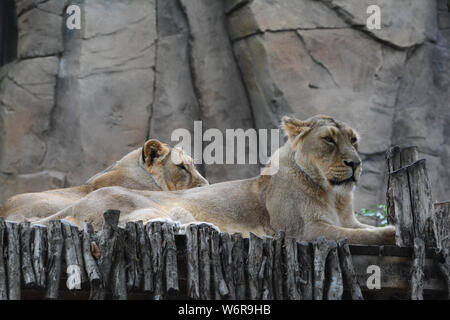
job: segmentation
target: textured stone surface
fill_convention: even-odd
[[[288,114],[304,119],[317,113],[329,114],[347,122],[358,130],[362,136],[361,153],[364,163],[363,176],[355,198],[357,209],[383,203],[385,195],[385,175],[384,152],[392,144],[417,145],[427,161],[435,201],[449,200],[450,180],[450,38],[449,13],[446,0],[380,0],[382,30],[366,30],[367,6],[374,1],[324,0],[96,0],[74,1],[82,6],[82,31],[64,29],[63,9],[68,2],[56,0],[16,0],[19,27],[18,60],[0,68],[0,202],[12,194],[79,184],[152,136],[170,143],[171,132],[178,127],[193,131],[193,120],[203,120],[203,129],[278,128],[283,115]],[[258,166],[215,165],[199,167],[211,182],[249,177],[258,174]]]
[[[26,58],[44,56],[59,54],[63,49],[62,44],[62,17],[53,13],[52,13],[35,8],[25,12],[18,19],[19,32],[18,45],[18,54],[20,58]]]
[[[380,40],[385,41],[395,46],[404,48],[423,43],[427,39],[436,40],[436,1],[418,0],[398,0],[394,1],[388,0],[380,0],[375,3],[370,0],[353,1],[349,0],[320,0],[338,13],[345,21],[354,26],[362,29]],[[378,5],[380,9],[381,19],[381,29],[369,30],[366,26],[366,21],[369,16],[366,12],[368,6],[374,4]]]
[[[257,33],[269,31],[304,29],[329,28],[343,28],[348,26],[333,10],[329,10],[325,5],[319,1],[303,0],[284,0],[280,1],[266,0],[251,1],[252,2],[239,10],[234,11],[229,17],[230,29],[230,37],[234,40]]]

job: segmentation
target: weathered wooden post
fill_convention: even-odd
[[[100,237],[99,245],[100,253],[100,257],[98,263],[99,268],[102,279],[102,283],[101,288],[99,293],[96,297],[96,299],[104,300],[106,296],[106,292],[111,288],[111,274],[114,250],[117,239],[118,233],[117,231],[120,214],[120,211],[116,210],[109,210],[104,213],[104,220]]]
[[[248,278],[250,299],[255,300],[261,299],[262,279],[260,278],[262,262],[263,262],[263,240],[252,233],[250,233],[249,243],[248,262]]]
[[[231,237],[233,245],[232,250],[233,268],[235,291],[236,289],[236,299],[241,300],[246,299],[246,285],[245,264],[246,256],[244,248],[244,241],[241,233],[234,233]]]
[[[262,293],[262,300],[274,300],[273,272],[274,260],[274,242],[272,237],[266,236],[263,239],[263,254],[266,259],[264,265],[264,275]]]
[[[221,257],[221,261],[223,268],[224,274],[224,279],[226,283],[228,290],[228,297],[231,301],[236,299],[233,271],[233,266],[232,249],[233,245],[231,237],[228,233],[221,232],[220,235]]]
[[[441,249],[445,248],[444,243],[445,239],[450,239],[450,202],[444,202],[440,203],[434,203],[434,224],[436,232],[436,237],[437,247]]]
[[[7,276],[7,273],[5,265],[5,258],[4,254],[5,240],[6,225],[4,219],[0,217],[0,300],[7,300],[8,298]]]
[[[313,290],[313,294],[314,300],[323,300],[324,293],[325,273],[325,266],[326,260],[329,250],[328,244],[327,240],[323,237],[319,237],[313,242],[314,256],[313,264],[314,266],[314,275]]]
[[[186,229],[186,238],[187,260],[187,297],[194,299],[200,299],[199,271],[199,266],[198,243],[198,226],[194,224],[190,224]]]
[[[284,300],[284,285],[283,287],[284,279],[284,271],[283,254],[283,250],[285,235],[285,231],[278,231],[275,236],[274,241],[274,267],[273,271],[274,285],[274,298],[278,300]]]
[[[411,271],[411,299],[423,299],[423,288],[424,276],[423,271],[425,255],[425,246],[431,247],[435,247],[438,236],[436,226],[436,222],[435,211],[432,204],[431,188],[426,168],[426,160],[418,160],[418,154],[417,147],[401,148],[395,146],[387,152],[386,160],[388,172],[387,207],[389,221],[395,223],[396,227],[396,244],[400,246],[413,246],[414,250],[414,256],[413,265]]]
[[[48,299],[57,299],[59,294],[59,290],[61,275],[62,256],[63,246],[63,241],[62,226],[61,221],[57,220],[49,221],[49,225],[47,230],[48,248],[48,253],[46,266],[47,272],[47,277],[46,292],[45,297]]]
[[[313,300],[313,256],[311,244],[305,241],[297,243],[300,271],[300,277],[305,281],[301,285],[302,298],[305,300]]]
[[[344,289],[344,285],[338,252],[338,246],[336,241],[329,241],[329,252],[326,261],[326,276],[327,280],[326,285],[326,294],[327,300],[341,300],[343,293]]]
[[[84,225],[82,246],[84,262],[85,267],[90,284],[90,299],[94,299],[97,298],[96,295],[100,290],[101,282],[101,277],[96,258],[92,254],[92,250],[94,246],[93,236],[94,232],[92,225],[85,223]]]
[[[31,238],[32,230],[30,222],[20,222],[20,241],[21,263],[21,267],[23,282],[26,287],[33,287],[36,282],[36,278],[34,272],[32,263],[31,242]]]
[[[349,288],[352,300],[364,300],[361,290],[360,286],[358,282],[355,270],[353,264],[347,239],[343,239],[338,242],[338,248],[342,270],[343,275],[347,284]]]

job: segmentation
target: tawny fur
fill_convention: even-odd
[[[168,145],[152,138],[144,144],[144,158],[141,147],[129,153],[113,165],[89,179],[84,185],[68,188],[58,189],[35,193],[27,193],[14,196],[8,199],[0,210],[0,215],[10,220],[19,221],[26,219],[32,221],[52,215],[81,199],[88,194],[103,187],[118,186],[132,189],[162,191],[179,190],[186,189],[208,184],[206,180],[196,169],[191,158],[180,149],[173,149]],[[177,164],[172,161],[172,157],[177,160]]]
[[[376,228],[359,223],[354,215],[353,204],[353,191],[362,171],[357,150],[358,137],[355,131],[343,123],[328,117],[319,115],[305,121],[284,117],[283,124],[289,139],[272,157],[266,171],[279,167],[273,175],[262,175],[249,179],[225,182],[188,190],[169,192],[136,191],[120,187],[103,188],[92,193],[80,201],[49,218],[40,222],[45,223],[51,219],[68,218],[79,225],[86,221],[100,228],[103,212],[110,208],[119,209],[121,213],[121,223],[140,220],[147,221],[157,218],[165,218],[173,220],[173,207],[180,214],[187,209],[186,219],[209,222],[219,227],[222,232],[241,232],[247,237],[250,231],[260,236],[271,235],[278,230],[284,230],[288,236],[293,236],[300,240],[312,240],[320,236],[335,240],[347,237],[351,243],[374,244],[389,244],[394,243],[395,228],[391,226],[380,228]]]

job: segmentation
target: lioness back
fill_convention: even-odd
[[[208,184],[206,180],[196,169],[191,158],[181,150],[162,143],[154,138],[145,143],[143,147],[129,153],[113,165],[89,179],[84,185],[35,193],[28,193],[16,195],[8,199],[0,209],[0,216],[15,221],[21,221],[25,219],[32,221],[49,216],[69,206],[95,190],[110,186],[119,186],[130,189],[159,191],[164,190],[182,190]],[[177,163],[172,161],[175,158]]]

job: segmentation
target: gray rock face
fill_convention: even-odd
[[[418,146],[427,162],[435,200],[449,200],[450,174],[450,16],[445,0],[382,0],[377,2],[381,10],[381,30],[366,29],[367,8],[373,1],[325,0],[95,0],[73,1],[82,8],[82,30],[65,29],[65,0],[15,0],[18,18],[18,59],[0,68],[0,202],[17,193],[42,190],[79,184],[151,137],[170,143],[173,130],[182,127],[193,133],[194,121],[201,120],[204,129],[278,129],[282,115],[289,114],[303,119],[318,113],[324,113],[345,121],[360,132],[362,139],[360,149],[364,164],[363,176],[355,198],[357,209],[364,207],[372,208],[385,201],[385,176],[384,153],[393,144]],[[259,173],[258,165],[200,165],[201,170],[211,182],[250,177]]]

